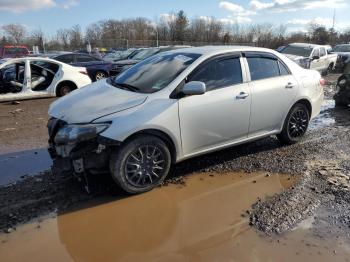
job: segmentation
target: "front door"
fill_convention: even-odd
[[[208,91],[202,95],[196,95],[184,97],[179,100],[179,114],[181,133],[183,153],[186,156],[205,151],[221,146],[239,139],[246,138],[248,133],[251,98],[248,84],[243,82],[241,66],[241,58],[237,55],[231,55],[214,58],[202,64],[188,77],[188,81],[200,81],[205,83]]]

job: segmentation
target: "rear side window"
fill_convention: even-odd
[[[84,55],[76,55],[76,58],[77,62],[90,62],[97,61],[99,60],[95,58],[90,56]]]
[[[230,86],[242,83],[242,74],[240,62],[239,58],[228,58],[224,59],[216,59],[209,62],[201,66],[198,71],[197,71],[190,77],[190,81],[200,81],[206,84],[207,91],[209,91],[228,86]]]
[[[56,56],[55,60],[65,63],[74,63],[74,56],[72,55],[62,55],[57,57]]]
[[[279,63],[278,60],[272,58],[258,57],[248,57],[247,59],[251,76],[251,80],[253,81],[270,78],[280,76],[280,71],[278,63]]]

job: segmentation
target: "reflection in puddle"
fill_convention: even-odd
[[[292,185],[294,181],[287,176],[279,175],[266,176],[266,173],[246,174],[237,173],[224,175],[200,174],[189,177],[184,187],[173,185],[162,187],[144,194],[98,204],[92,203],[87,206],[82,206],[73,211],[60,215],[56,218],[45,220],[37,230],[35,223],[19,227],[16,232],[8,235],[0,235],[0,254],[3,261],[20,261],[24,260],[39,261],[199,261],[285,261],[306,260],[322,251],[322,256],[318,256],[319,261],[328,261],[334,256],[333,249],[327,250],[318,246],[317,240],[312,240],[315,247],[306,246],[303,239],[310,239],[305,230],[298,229],[279,239],[260,236],[248,225],[248,218],[242,215],[258,199],[278,192]],[[331,260],[340,258],[343,251],[338,249],[338,256]],[[329,245],[336,244],[329,241]]]
[[[15,181],[19,180],[21,176],[28,175],[35,175],[43,171],[50,169],[52,161],[46,149],[36,149],[34,150],[30,150],[8,154],[0,155],[0,186],[8,184]]]
[[[330,126],[346,126],[350,125],[350,108],[335,108],[335,104],[334,100],[325,100],[321,108],[321,112],[320,113],[316,118],[311,121],[309,126],[311,130],[314,129]]]

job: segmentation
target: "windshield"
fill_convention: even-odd
[[[145,49],[139,52],[135,55],[131,58],[133,59],[138,60],[143,60],[157,53],[160,50],[157,48],[151,48],[149,49]]]
[[[287,46],[280,52],[284,54],[288,54],[305,57],[310,57],[311,53],[313,49],[309,47],[294,46],[291,45]]]
[[[350,45],[338,45],[334,47],[332,51],[335,52],[350,52]]]
[[[154,93],[164,88],[170,83],[200,56],[200,54],[188,53],[171,53],[165,52],[149,58],[137,64],[119,75],[115,79],[110,80],[110,84],[120,88],[142,93]]]

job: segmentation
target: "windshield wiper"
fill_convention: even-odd
[[[122,89],[123,89],[135,92],[135,91],[139,91],[139,88],[131,85],[130,84],[122,83],[113,83],[116,85],[122,87]]]

